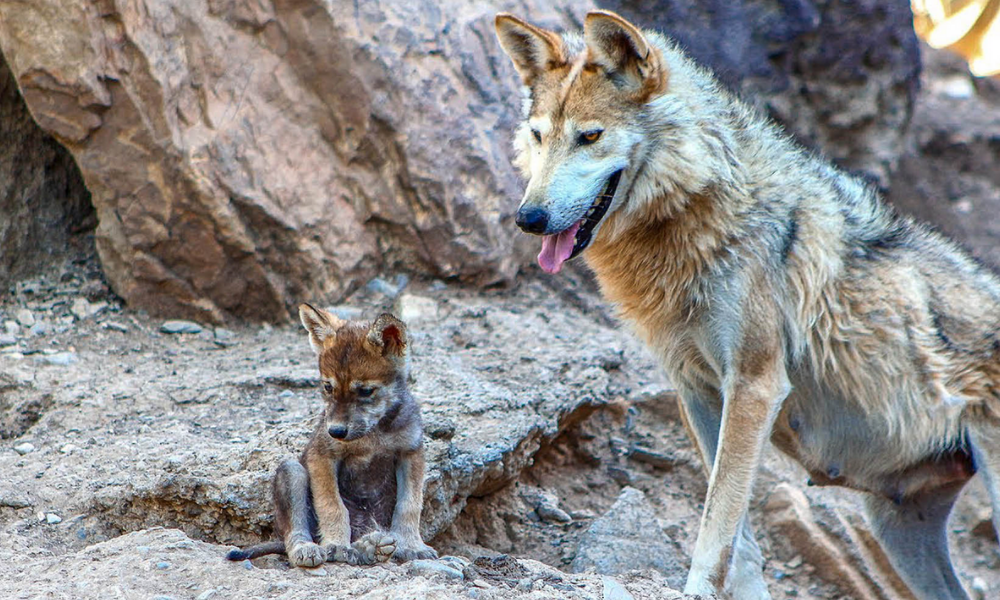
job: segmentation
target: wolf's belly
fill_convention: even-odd
[[[350,516],[352,541],[375,529],[386,529],[390,527],[397,496],[397,484],[395,470],[396,465],[394,456],[379,456],[367,461],[355,463],[343,462],[338,470],[338,486],[341,496]]]
[[[793,392],[785,402],[772,431],[772,442],[783,452],[796,459],[808,471],[811,485],[837,485],[873,493],[900,502],[907,498],[968,480],[976,472],[970,453],[964,444],[957,416],[931,410],[916,415],[897,409],[887,414],[867,412],[854,403],[842,399],[829,390],[800,389]]]

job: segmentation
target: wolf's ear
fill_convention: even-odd
[[[367,337],[368,342],[374,346],[381,349],[383,355],[398,358],[404,358],[408,350],[406,327],[403,322],[391,314],[383,313],[376,318],[369,330]]]
[[[300,321],[309,334],[310,345],[316,353],[320,354],[323,350],[325,340],[335,335],[345,322],[329,312],[316,308],[304,303],[299,306],[299,313]]]
[[[587,13],[584,25],[584,37],[589,53],[589,61],[603,68],[612,78],[634,93],[641,100],[645,100],[654,94],[665,89],[667,73],[658,50],[652,47],[638,28],[618,15],[610,11],[598,10]]]
[[[557,33],[534,26],[508,13],[498,13],[495,18],[495,26],[500,45],[513,62],[525,85],[531,86],[536,78],[545,71],[566,64],[566,53],[562,39]]]

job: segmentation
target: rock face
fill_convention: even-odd
[[[73,153],[93,198],[99,220],[97,244],[108,281],[132,305],[163,315],[218,321],[226,316],[283,321],[289,306],[303,299],[334,299],[359,286],[379,270],[401,268],[483,284],[511,278],[521,262],[523,241],[510,222],[521,187],[509,161],[509,140],[520,100],[516,75],[496,43],[491,19],[497,10],[512,9],[554,28],[578,28],[589,4],[552,8],[503,2],[348,3],[313,0],[171,0],[75,2],[42,0],[0,4],[0,46],[34,118]],[[784,3],[779,10],[762,1],[688,3],[665,1],[610,3],[643,25],[659,26],[688,44],[696,55],[748,90],[763,93],[769,107],[802,137],[850,165],[883,173],[909,114],[917,58],[905,0],[844,5],[821,2]]]
[[[600,574],[613,575],[636,570],[655,569],[664,575],[674,588],[682,588],[687,574],[684,555],[665,534],[657,519],[655,509],[640,490],[626,486],[619,498],[607,513],[593,522],[581,541],[572,566],[572,572],[595,571]]]
[[[17,84],[5,60],[0,56],[0,175],[0,289],[4,288],[16,278],[35,271],[65,247],[71,230],[81,226],[92,213],[89,196],[74,162],[68,152],[39,128],[33,120],[18,91]]]

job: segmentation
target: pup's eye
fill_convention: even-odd
[[[596,129],[590,131],[584,132],[579,135],[578,142],[581,145],[587,145],[596,142],[601,136],[604,130]]]
[[[372,396],[375,392],[375,388],[368,386],[364,386],[356,389],[356,393],[359,398],[367,398]]]
[[[536,141],[536,142],[541,143],[542,140],[540,131],[535,129],[531,130],[533,136]]]
[[[333,384],[330,382],[324,382],[323,385],[323,390],[328,394],[332,394],[333,392]]]

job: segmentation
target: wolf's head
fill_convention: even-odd
[[[612,12],[594,11],[586,16],[583,36],[557,33],[536,27],[506,13],[496,15],[496,29],[501,44],[523,80],[525,94],[524,121],[515,135],[516,163],[529,181],[515,221],[524,232],[543,236],[539,265],[549,273],[558,272],[564,262],[586,250],[608,217],[639,196],[646,197],[669,190],[651,188],[673,185],[668,177],[652,184],[646,164],[667,145],[675,146],[670,152],[683,152],[686,107],[667,90],[674,85],[667,51],[671,44],[654,32],[644,32]]]
[[[372,432],[383,419],[391,419],[393,412],[398,410],[404,397],[409,365],[406,328],[403,322],[389,314],[382,314],[371,323],[345,322],[330,313],[302,303],[299,308],[300,320],[309,334],[310,344],[318,356],[322,391],[326,406],[324,414],[328,433],[334,439],[345,441],[357,440]]]

